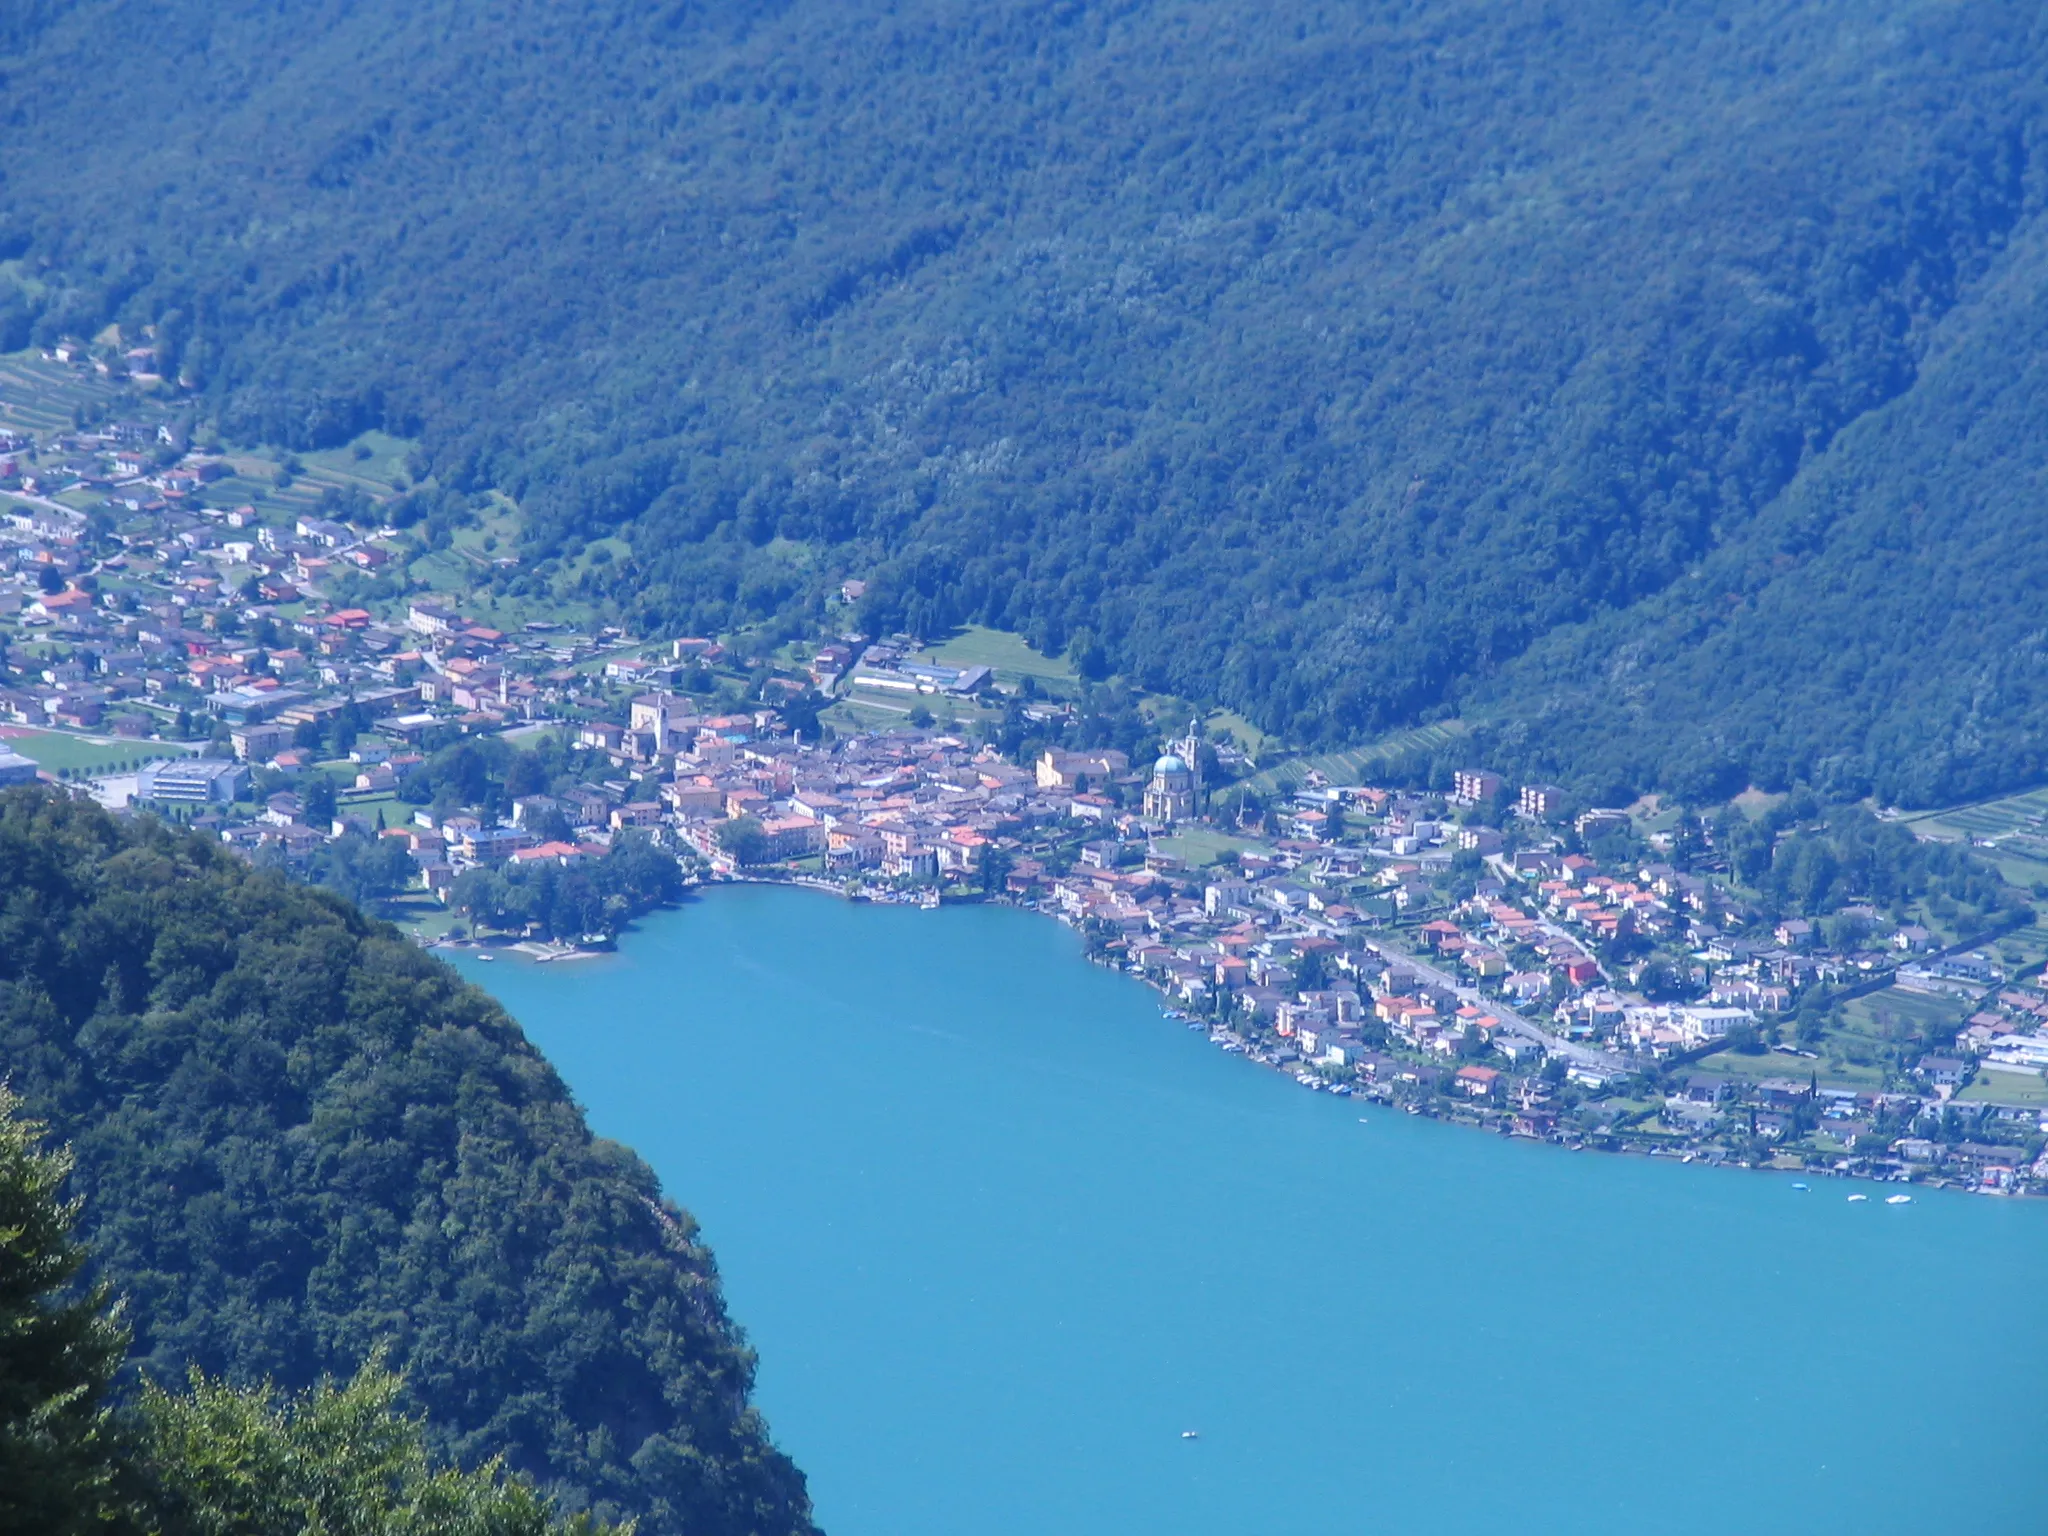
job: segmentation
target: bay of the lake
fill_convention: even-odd
[[[717,1250],[729,1305],[760,1354],[758,1398],[778,1441],[808,1473],[820,1524],[835,1536],[1131,1536],[1286,1536],[1290,1533],[1876,1533],[2040,1529],[2048,1522],[2048,1464],[2034,1426],[2048,1361],[2048,1205],[1932,1192],[1894,1208],[1882,1186],[1685,1166],[1521,1143],[1307,1091],[1162,1018],[1152,991],[1083,960],[1075,935],[1044,918],[1002,908],[873,908],[793,889],[735,887],[647,921],[612,957],[552,965],[459,963],[508,1005],[586,1107],[595,1131],[637,1148]]]

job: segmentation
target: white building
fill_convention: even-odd
[[[136,799],[172,803],[231,803],[247,793],[249,777],[245,764],[230,760],[195,758],[186,758],[146,765],[137,776]]]

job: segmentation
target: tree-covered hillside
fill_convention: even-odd
[[[473,1467],[498,1454],[571,1508],[637,1518],[642,1532],[798,1533],[812,1530],[802,1476],[774,1447],[749,1400],[754,1362],[724,1311],[714,1264],[691,1222],[628,1150],[594,1139],[558,1079],[495,1004],[399,937],[328,895],[251,868],[207,841],[25,788],[0,795],[0,1064],[28,1110],[70,1145],[96,1276],[126,1298],[135,1367],[174,1387],[192,1364],[241,1382],[304,1389],[324,1374],[348,1377],[384,1346],[436,1454]]]
[[[1594,782],[1675,786],[1703,804],[1753,782],[1778,790],[1802,780],[1831,795],[1921,805],[1986,795],[2048,776],[2048,631],[2039,598],[2048,558],[2048,229],[2032,224],[1996,272],[1944,325],[1910,392],[1847,427],[1833,451],[1810,465],[1743,538],[1719,550],[1657,598],[1623,615],[1557,632],[1495,685],[1481,749],[1536,770],[1574,770]]]
[[[307,444],[380,422],[424,435],[417,514],[447,517],[486,485],[515,494],[532,524],[515,584],[573,582],[639,621],[695,629],[810,613],[842,575],[871,576],[870,620],[928,631],[971,618],[1308,740],[1344,740],[1480,701],[1513,717],[1541,711],[1559,685],[1502,673],[1542,637],[1656,600],[1721,550],[1746,570],[1777,558],[1764,518],[1812,470],[1843,486],[1916,475],[1947,500],[1941,432],[1902,445],[1855,426],[1918,395],[1936,358],[1962,379],[1998,359],[1995,333],[1952,334],[1958,312],[2015,275],[2009,253],[2038,220],[2048,32],[2035,8],[2003,4],[1437,0],[1332,7],[1306,0],[796,0],[725,7],[615,0],[313,4],[308,0],[40,0],[3,20],[4,330],[12,340],[146,323],[232,432]],[[1944,703],[1910,711],[1867,669],[1818,715],[1777,687],[1811,674],[1793,640],[1752,648],[1762,693],[1717,689],[1706,728],[1774,760],[1818,762],[1837,726],[1960,764],[1953,650],[1914,626],[1899,653]],[[1600,731],[1548,733],[1532,762],[1664,764],[1663,728],[1626,697],[1595,699]],[[1949,588],[1966,582],[1969,557],[1935,527],[1921,553]],[[601,564],[572,558],[609,532],[632,552]],[[1818,560],[1783,578],[1792,611]],[[2014,395],[2019,431],[2044,409]]]

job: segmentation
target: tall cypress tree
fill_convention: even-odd
[[[88,1255],[73,1237],[80,1202],[61,1200],[60,1191],[71,1165],[69,1152],[39,1148],[42,1126],[20,1117],[17,1097],[0,1085],[0,1530],[45,1532],[53,1536],[107,1529],[115,1517],[106,1392],[126,1352],[127,1338],[103,1285],[81,1293],[71,1288]]]

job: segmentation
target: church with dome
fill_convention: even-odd
[[[1143,798],[1143,816],[1146,821],[1158,824],[1171,824],[1196,818],[1200,808],[1199,727],[1191,724],[1189,735],[1181,741],[1169,743],[1167,753],[1158,759]]]

